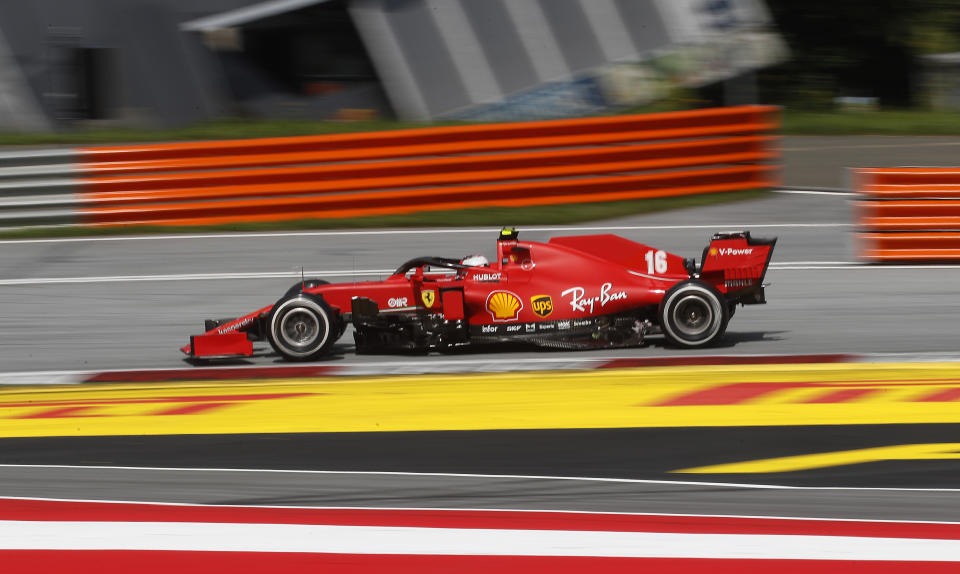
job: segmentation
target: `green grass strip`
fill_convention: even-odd
[[[59,145],[121,145],[125,143],[256,138],[353,133],[464,124],[461,122],[420,123],[385,120],[348,122],[338,121],[243,120],[227,119],[180,129],[145,129],[101,127],[51,133],[34,133],[0,132],[0,146]],[[818,112],[785,109],[782,113],[782,134],[790,135],[960,135],[960,114],[953,112],[917,110]]]
[[[235,139],[339,134],[442,126],[459,124],[452,122],[428,123],[404,122],[388,120],[366,121],[299,121],[277,120],[247,120],[229,119],[201,124],[179,129],[158,129],[112,128],[101,127],[51,133],[0,132],[0,146],[52,145],[59,144],[90,145],[122,145],[126,143]]]
[[[457,122],[425,123],[401,122],[388,120],[356,122],[256,120],[224,120],[176,130],[158,130],[115,128],[94,128],[76,131],[51,133],[15,133],[0,132],[0,146],[61,145],[121,145],[125,143],[256,138],[353,133],[462,124]],[[914,110],[819,112],[784,110],[782,114],[782,135],[960,135],[960,113]]]
[[[891,110],[889,111],[857,111],[828,113],[820,112],[785,111],[782,115],[782,133],[789,135],[960,135],[960,114],[953,112],[945,112],[910,110]]]

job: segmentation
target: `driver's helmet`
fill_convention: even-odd
[[[489,266],[489,262],[486,257],[480,254],[473,254],[475,255],[470,255],[462,259],[460,263],[467,266]]]

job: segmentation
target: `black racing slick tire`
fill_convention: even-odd
[[[316,278],[308,278],[291,286],[285,293],[285,297],[298,294],[302,292],[317,286],[330,284],[327,281]]]
[[[280,299],[269,313],[266,326],[267,339],[274,350],[288,360],[295,361],[304,361],[316,359],[326,353],[341,333],[338,319],[324,300],[320,297],[298,292]]]
[[[698,280],[688,280],[677,284],[667,291],[660,305],[659,318],[663,333],[668,342],[677,346],[691,348],[713,345],[725,332],[730,316],[728,305],[723,295],[710,285]]]

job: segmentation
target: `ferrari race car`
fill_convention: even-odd
[[[385,280],[335,284],[310,278],[293,285],[277,302],[238,318],[205,321],[205,334],[192,336],[182,352],[195,359],[253,355],[253,342],[265,340],[284,358],[295,361],[312,360],[324,355],[352,323],[357,353],[446,351],[468,345],[515,342],[565,349],[628,347],[642,344],[647,335],[661,333],[669,343],[682,347],[703,347],[718,341],[738,305],[765,304],[763,280],[777,239],[754,239],[747,231],[715,234],[698,262],[610,234],[555,237],[544,243],[519,241],[516,229],[504,228],[497,241],[496,260],[489,262],[481,256],[457,259],[429,256],[410,259]]]

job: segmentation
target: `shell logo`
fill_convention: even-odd
[[[709,253],[712,256],[716,256],[717,254],[717,249],[715,248],[710,248]]]
[[[507,291],[493,291],[488,296],[486,302],[486,308],[495,322],[501,322],[514,321],[518,319],[519,312],[523,307],[522,302],[518,296],[511,292]]]

